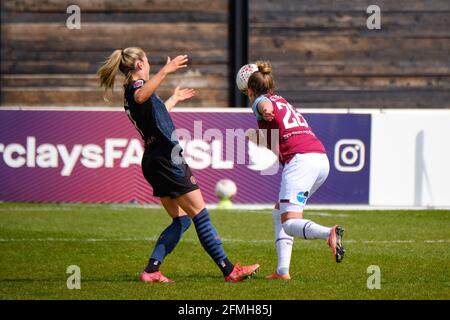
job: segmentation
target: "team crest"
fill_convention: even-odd
[[[190,180],[192,184],[196,184],[197,182],[196,178],[193,176],[192,177],[191,175]]]
[[[133,84],[133,88],[138,88],[143,86],[144,85],[144,81],[142,80],[138,80]]]

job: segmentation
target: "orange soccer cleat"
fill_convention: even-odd
[[[265,279],[270,280],[284,280],[286,281],[291,279],[290,274],[280,275],[276,272],[273,273],[265,277]]]
[[[258,272],[260,266],[257,264],[252,265],[248,266],[241,266],[237,263],[234,267],[233,271],[227,276],[225,276],[225,281],[228,282],[238,282],[242,281]]]
[[[157,272],[148,273],[144,271],[144,272],[141,273],[140,277],[140,281],[145,282],[152,282],[169,283],[174,282],[174,281],[164,276],[161,272],[157,271]]]

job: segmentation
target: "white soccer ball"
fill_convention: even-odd
[[[215,189],[215,194],[221,199],[229,199],[235,195],[236,195],[237,191],[237,187],[235,183],[232,180],[228,179],[222,179],[217,182]]]
[[[256,64],[247,64],[243,66],[242,66],[238,72],[236,78],[236,82],[237,86],[241,92],[245,93],[247,89],[248,81],[250,77],[254,72],[258,71],[258,68]]]

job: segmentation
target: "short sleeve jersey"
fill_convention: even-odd
[[[278,130],[279,139],[278,143],[280,162],[283,164],[287,163],[296,153],[326,153],[325,149],[323,145],[313,132],[304,117],[298,112],[296,108],[286,101],[283,97],[276,95],[262,95],[256,99],[252,106],[253,111],[257,119],[259,129],[266,129],[270,138],[272,130]],[[274,119],[269,122],[265,121],[257,108],[258,103],[264,99],[272,103],[274,111]],[[268,141],[272,140],[268,137]]]

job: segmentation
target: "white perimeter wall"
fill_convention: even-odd
[[[369,201],[370,205],[389,206],[417,206],[450,207],[450,110],[434,111],[408,111],[404,110],[372,114],[371,176],[370,181],[370,197]]]

